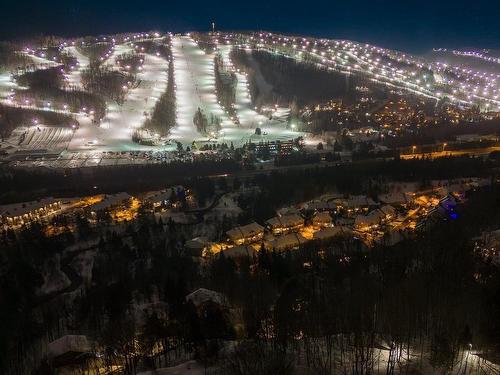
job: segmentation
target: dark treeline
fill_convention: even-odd
[[[36,49],[35,54],[39,56],[42,55],[46,59],[61,64],[65,69],[69,69],[76,68],[78,61],[74,56],[67,52],[63,50],[62,46],[50,46],[46,48]]]
[[[19,75],[14,76],[14,77],[19,85],[29,87],[33,89],[43,89],[58,88],[62,86],[64,78],[63,72],[60,66],[56,67],[25,72]]]
[[[144,54],[139,54],[135,52],[127,52],[129,53],[124,53],[120,55],[116,56],[116,61],[119,66],[127,72],[129,72],[134,75],[137,74],[144,61]]]
[[[16,79],[19,85],[28,87],[27,89],[17,90],[14,95],[14,99],[19,103],[26,103],[40,107],[45,107],[49,102],[51,109],[62,110],[68,110],[75,113],[85,112],[91,114],[94,121],[98,122],[106,115],[106,104],[103,98],[98,95],[71,88],[66,88],[63,81],[64,77],[61,66],[52,68],[32,71],[16,76]]]
[[[217,98],[220,103],[229,115],[231,117],[236,117],[236,111],[234,107],[235,101],[236,92],[237,80],[235,73],[231,72],[226,69],[224,65],[224,61],[221,55],[217,54],[214,58],[214,69],[216,92]]]
[[[101,167],[60,171],[37,170],[33,169],[27,170],[14,170],[7,168],[0,169],[0,183],[3,195],[0,199],[2,201],[37,199],[48,195],[57,196],[76,196],[101,193],[111,193],[123,191],[127,191],[131,193],[163,188],[171,184],[180,183],[191,177],[238,171],[240,167],[238,163],[232,160],[225,159],[216,161],[208,160],[203,160],[191,162],[172,162],[168,164],[160,164],[139,166]]]
[[[280,166],[290,166],[295,165],[310,164],[319,163],[322,159],[328,162],[340,161],[340,155],[334,152],[328,152],[323,154],[313,153],[297,152],[291,154],[283,155],[279,155],[275,157],[275,165]]]
[[[287,204],[303,202],[314,198],[335,189],[341,192],[356,194],[364,192],[367,180],[383,180],[418,181],[425,187],[431,179],[449,179],[472,176],[490,176],[492,168],[496,165],[494,161],[485,161],[479,158],[463,157],[433,159],[411,159],[413,160],[364,161],[353,164],[334,166],[312,166],[302,169],[276,171],[270,174],[260,174],[249,178],[250,183],[261,186],[263,192],[257,198],[261,204],[255,204],[260,212],[248,213],[257,218],[267,219],[272,216],[275,209]],[[63,171],[33,170],[15,170],[5,167],[0,170],[0,183],[3,188],[1,202],[24,201],[49,195],[56,196],[69,196],[122,191],[134,192],[160,188],[173,183],[185,183],[189,177],[235,172],[240,169],[239,163],[230,160],[216,161],[207,160],[192,163],[174,162],[170,164],[116,167],[110,168],[104,167],[88,168]],[[288,194],[282,194],[281,188],[284,183],[287,187]]]
[[[114,70],[112,67],[94,64],[90,64],[88,68],[82,72],[82,76],[81,77],[84,88],[92,93],[97,94],[115,101],[119,104],[123,103],[128,89],[132,87],[136,84],[134,75],[127,73]]]
[[[172,127],[174,127],[176,123],[176,89],[173,58],[172,57],[170,48],[168,48],[168,52],[164,51],[168,56],[168,66],[167,87],[165,92],[161,95],[152,112],[150,117],[147,118],[144,124],[144,127],[159,133],[160,135],[164,136],[168,135]]]
[[[214,53],[216,51],[217,47],[212,36],[209,34],[205,33],[201,33],[193,32],[195,33],[191,33],[191,37],[195,40],[201,50],[208,54]]]
[[[258,50],[253,50],[251,56],[258,64],[261,73],[266,82],[273,86],[273,103],[280,102],[286,104],[296,101],[299,106],[326,101],[345,95],[349,92],[349,87],[354,87],[356,78],[352,77],[347,78],[345,75],[320,68],[312,64],[298,62],[293,59],[280,55]],[[248,59],[247,51],[240,49],[235,49],[231,56],[237,65],[250,66]]]
[[[66,110],[75,113],[79,113],[84,112],[92,115],[93,121],[98,122],[105,117],[106,111],[106,103],[103,98],[97,95],[76,89],[69,88],[69,89],[48,88],[44,89],[35,89],[19,90],[15,93],[14,98],[17,102],[22,103],[27,101],[32,105],[39,107],[44,107],[47,103],[51,103],[51,108],[57,110]],[[54,124],[45,124],[49,126]]]
[[[150,40],[135,42],[135,51],[142,53],[146,53],[154,55],[158,55],[166,59],[166,60],[170,60],[172,56],[171,47],[171,36],[167,36],[161,41]]]
[[[112,50],[113,46],[110,42],[96,42],[93,38],[89,37],[77,46],[77,48],[80,52],[88,57],[91,65],[98,65],[102,63],[106,58],[106,54],[110,54]]]
[[[438,142],[455,140],[457,136],[467,134],[489,135],[493,134],[500,135],[500,119],[494,119],[490,120],[482,120],[478,122],[463,122],[452,126],[447,122],[441,122],[429,126],[421,127],[411,134],[395,137],[386,137],[384,141],[385,144],[390,147],[410,147],[413,145],[433,144]]]
[[[206,114],[202,109],[198,107],[193,117],[193,123],[196,127],[197,131],[202,134],[208,135],[211,133],[215,133],[221,130],[221,120],[219,116],[215,115],[211,112],[209,118]],[[213,136],[213,134],[210,135]]]
[[[12,131],[14,129],[19,126],[33,126],[33,119],[37,119],[40,124],[49,124],[53,126],[71,127],[73,125],[78,125],[77,121],[68,115],[56,112],[33,109],[29,109],[7,106],[0,104],[0,136],[4,137],[8,137]]]
[[[21,68],[25,66],[29,65],[33,62],[29,57],[24,55],[17,52],[18,48],[15,44],[7,42],[0,42],[0,71],[6,71]]]

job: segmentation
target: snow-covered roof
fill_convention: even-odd
[[[314,239],[318,239],[319,240],[331,238],[340,235],[344,233],[348,233],[351,231],[346,228],[342,226],[338,226],[334,227],[330,227],[324,228],[318,231],[314,232],[313,237]]]
[[[186,241],[185,245],[187,248],[194,249],[203,249],[208,243],[208,241],[206,237],[197,237],[190,240]]]
[[[236,258],[245,257],[247,256],[250,257],[254,256],[257,252],[254,248],[250,246],[240,245],[241,246],[236,246],[229,248],[223,252],[225,256],[232,258]]]
[[[375,202],[370,198],[366,196],[362,195],[357,195],[359,196],[351,196],[346,202],[346,206],[350,208],[361,207],[367,206],[371,206],[375,205]]]
[[[58,202],[58,200],[51,197],[49,197],[40,200],[20,203],[6,205],[0,206],[0,216],[9,217],[15,217],[24,215],[44,207],[51,204]]]
[[[330,214],[328,212],[324,211],[325,212],[318,212],[313,218],[313,223],[330,223],[332,222],[332,218]]]
[[[168,189],[166,190],[159,191],[147,197],[146,196],[146,200],[152,203],[156,203],[161,202],[159,203],[166,201],[170,199],[172,195],[172,189]]]
[[[121,192],[116,194],[110,195],[106,195],[104,199],[102,201],[92,205],[88,208],[92,211],[97,211],[102,210],[120,203],[131,198],[131,197],[128,193],[124,192]]]
[[[384,213],[380,210],[374,210],[372,211],[366,215],[357,215],[355,219],[355,226],[358,226],[369,225],[369,226],[378,224],[385,217]]]
[[[324,201],[313,201],[305,204],[304,207],[307,209],[315,210],[319,211],[328,210],[333,210],[337,207],[336,203],[332,203]]]
[[[300,216],[296,214],[288,214],[290,215],[277,216],[270,219],[266,221],[267,224],[274,228],[279,227],[291,227],[303,224],[304,223],[304,219]]]
[[[226,297],[221,293],[203,288],[199,288],[186,296],[186,301],[191,302],[197,307],[208,302],[212,302],[221,305],[227,305]]]
[[[54,358],[62,355],[69,352],[77,353],[81,353],[90,352],[91,348],[86,336],[82,335],[65,335],[54,341],[48,344],[48,354],[50,358]]]
[[[238,226],[226,232],[229,238],[234,241],[240,240],[245,238],[257,235],[264,232],[264,228],[260,225],[255,222],[242,226]]]
[[[390,205],[385,205],[381,207],[380,206],[380,211],[381,211],[387,216],[394,216],[396,212],[395,208]]]
[[[403,204],[407,202],[407,198],[405,194],[401,192],[390,192],[392,193],[383,194],[378,197],[380,201],[386,204]]]
[[[296,247],[308,241],[302,235],[298,233],[288,233],[290,234],[283,235],[276,238],[268,243],[268,247],[276,250],[280,251]]]

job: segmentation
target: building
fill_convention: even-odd
[[[349,234],[351,233],[350,229],[347,228],[342,226],[338,226],[334,227],[327,227],[314,232],[313,236],[313,240],[324,240],[343,235]]]
[[[273,234],[279,234],[288,233],[293,231],[297,231],[304,226],[304,219],[300,215],[294,214],[288,214],[290,215],[277,216],[270,219],[265,222]]]
[[[392,193],[383,194],[378,197],[379,201],[385,204],[396,205],[404,205],[408,203],[408,199],[406,195],[402,192],[390,192]]]
[[[103,200],[88,207],[88,209],[92,216],[101,211],[108,210],[124,204],[132,198],[130,195],[124,192],[121,192],[116,194],[110,195],[106,195]]]
[[[367,212],[372,207],[377,206],[377,204],[370,198],[366,196],[362,195],[358,195],[356,196],[352,196],[347,199],[341,199],[334,201],[337,203],[338,207],[344,209],[348,214],[352,214],[360,212]]]
[[[251,258],[257,255],[257,251],[251,246],[245,245],[241,245],[232,247],[223,250],[223,254],[227,257],[235,259],[243,258],[247,257]]]
[[[332,227],[333,223],[331,215],[326,211],[322,211],[324,212],[318,212],[312,219],[312,223],[313,227],[317,229],[327,227]]]
[[[301,245],[309,241],[299,233],[290,233],[271,239],[273,240],[266,241],[264,245],[265,245],[266,249],[273,250],[278,252],[282,252],[287,250],[296,249]]]
[[[145,201],[151,204],[155,209],[160,207],[169,205],[170,201],[172,197],[172,190],[170,189],[166,189],[168,190],[164,190],[156,192],[150,195],[145,198]]]
[[[310,210],[322,212],[320,211],[335,211],[337,208],[337,204],[333,202],[321,201],[311,201],[313,202],[309,202],[304,205],[304,208]]]
[[[373,228],[378,226],[385,218],[385,214],[381,210],[377,209],[370,212],[366,215],[356,215],[354,224],[355,228],[361,231],[367,231]]]
[[[390,220],[396,217],[396,212],[395,208],[388,204],[383,206],[379,209],[385,216],[384,220]]]
[[[0,206],[0,223],[10,226],[18,226],[27,224],[41,219],[50,214],[55,212],[61,208],[61,202],[60,200],[49,197],[40,200]]]
[[[247,244],[259,241],[263,239],[264,235],[264,227],[254,222],[243,226],[239,226],[232,229],[226,232],[227,235],[230,241],[237,245]]]

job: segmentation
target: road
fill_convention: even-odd
[[[470,155],[479,156],[485,156],[492,152],[496,151],[500,151],[500,146],[493,146],[489,147],[483,148],[478,148],[458,150],[447,150],[435,152],[424,153],[400,154],[401,159],[426,158],[430,158],[432,159],[445,157],[456,156]]]

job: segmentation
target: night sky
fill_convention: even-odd
[[[159,1],[155,0],[139,1],[92,0],[82,1],[13,1],[5,0],[0,7],[2,16],[0,23],[0,39],[20,38],[52,34],[66,36],[94,35],[127,31],[142,31],[156,29],[167,31],[207,30],[213,18],[220,30],[240,30],[257,29],[338,38],[346,38],[413,52],[423,52],[433,47],[475,47],[500,49],[500,0],[450,0],[418,1],[410,0],[388,1],[378,0],[350,1],[327,0],[317,1],[250,1]]]

